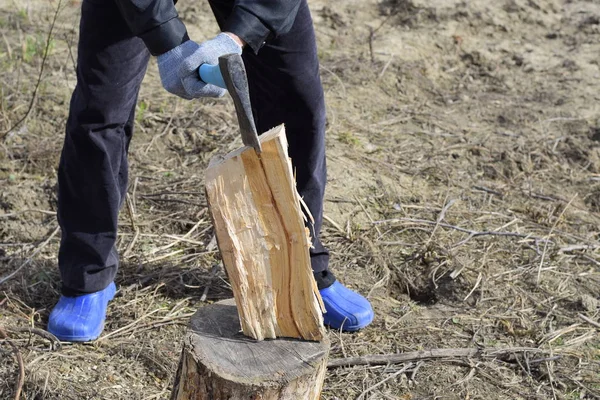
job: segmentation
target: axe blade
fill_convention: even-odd
[[[251,106],[248,83],[245,67],[242,58],[239,54],[228,54],[219,57],[219,67],[228,91],[233,99],[237,116],[243,143],[247,146],[253,147],[259,155],[262,150],[254,120]]]

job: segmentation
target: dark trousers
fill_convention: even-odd
[[[127,155],[133,129],[135,107],[139,90],[150,56],[143,42],[131,34],[113,0],[83,0],[78,50],[77,85],[72,96],[66,134],[58,171],[58,218],[62,231],[59,260],[64,295],[75,295],[95,292],[105,288],[115,277],[119,262],[115,246],[119,210],[125,198],[128,180]],[[335,279],[328,269],[328,253],[319,240],[326,175],[324,134],[325,130],[325,111],[323,91],[320,80],[313,25],[307,4],[304,0],[290,32],[269,42],[256,55],[248,47],[243,55],[247,70],[255,120],[259,132],[263,132],[281,123],[285,123],[291,159],[296,171],[297,187],[314,218],[311,260],[319,288],[328,287]],[[234,0],[212,0],[211,5],[219,24],[226,18]]]

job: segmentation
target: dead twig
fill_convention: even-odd
[[[555,356],[547,357],[539,359],[530,360],[529,363],[531,365],[539,364],[543,362],[556,361],[562,358],[562,356],[558,355]]]
[[[146,148],[144,152],[146,156],[153,145],[156,140],[164,136],[168,133],[169,128],[170,128],[177,111],[177,108],[179,103],[178,99],[174,102],[174,106],[167,124],[163,130],[159,135],[154,135]]]
[[[568,253],[580,250],[595,250],[600,248],[600,245],[575,244],[573,245],[566,246],[559,249],[558,248],[558,253]]]
[[[2,32],[2,37],[4,42],[6,46],[8,58],[9,60],[12,59],[12,47],[4,32]]]
[[[530,197],[546,201],[565,201],[563,200],[552,196],[548,196],[540,194],[533,193],[529,193],[529,195]]]
[[[593,398],[600,398],[600,392],[596,392],[595,390],[591,389],[585,385],[580,382],[579,380],[574,378],[574,377],[567,375],[562,375],[564,376],[562,377],[567,379],[593,396]]]
[[[595,327],[600,329],[600,323],[597,322],[582,314],[578,314],[578,317],[589,324]]]
[[[99,342],[106,339],[109,337],[120,337],[136,333],[140,333],[144,331],[166,325],[177,324],[179,320],[191,317],[195,313],[186,313],[179,315],[170,317],[166,317],[156,321],[139,324],[140,321],[153,314],[164,309],[156,309],[146,314],[129,324],[115,331],[109,333],[98,339]]]
[[[538,342],[539,346],[545,343],[551,343],[558,339],[562,336],[566,334],[577,330],[582,324],[577,323],[548,333],[541,338]]]
[[[131,227],[134,232],[134,235],[128,246],[123,254],[123,258],[127,258],[131,252],[140,235],[140,230],[136,223],[135,216],[135,210],[133,202],[130,195],[127,192],[126,197],[126,202],[128,214],[130,218]]]
[[[320,68],[334,76],[335,79],[339,82],[342,89],[343,95],[343,97],[346,97],[346,88],[344,83],[342,79],[334,72],[328,68],[323,64],[320,64]]]
[[[51,39],[56,23],[59,14],[61,9],[62,1],[63,0],[59,0],[56,10],[54,14],[46,40],[44,53],[42,59],[42,61],[38,77],[26,114],[11,127],[1,135],[0,141],[4,141],[7,137],[15,128],[19,126],[26,121],[29,117],[34,108],[34,105],[37,99],[38,91],[42,81],[42,78],[49,52],[52,41]]]
[[[144,319],[156,313],[165,310],[162,308],[157,308],[152,311],[145,314],[140,317],[132,322],[122,327],[104,335],[96,340],[99,342],[105,340],[110,337],[116,336],[118,333],[121,337],[124,333],[128,333],[135,329],[136,325],[137,325]]]
[[[375,34],[395,15],[394,11],[383,20],[377,28],[372,28],[374,27],[369,26],[369,36],[368,41],[370,57],[372,63],[376,62],[375,61],[374,55],[373,42],[375,38]]]
[[[22,356],[17,346],[9,339],[7,334],[4,329],[5,328],[0,327],[0,337],[6,341],[10,345],[17,360],[19,369],[19,373],[17,381],[15,383],[15,389],[14,400],[19,400],[21,396],[22,389],[24,384],[25,376],[25,369]]]
[[[428,240],[425,245],[427,247],[433,238],[440,224],[444,219],[446,214],[449,209],[456,201],[456,199],[452,199],[447,202],[447,203],[442,209],[440,213],[439,214],[433,229]]]
[[[503,197],[503,193],[499,192],[499,191],[482,186],[473,186],[473,189],[476,190],[485,192],[490,194],[495,195],[502,198]]]
[[[515,232],[503,231],[479,231],[468,229],[445,223],[434,221],[420,219],[406,218],[396,218],[387,220],[375,221],[374,224],[380,224],[401,223],[405,222],[417,224],[438,226],[449,229],[457,230],[457,231],[469,234],[467,238],[451,247],[458,247],[464,244],[469,240],[476,237],[487,236],[496,236],[515,237],[533,240],[540,242],[552,242],[548,239],[546,239],[530,234],[523,234]]]
[[[366,207],[365,207],[357,196],[354,196],[355,200],[356,200],[363,211],[371,223],[374,223],[374,221]],[[380,231],[378,226],[376,225],[375,224],[375,228],[381,238],[381,231]]]
[[[201,296],[200,301],[202,302],[206,301],[208,293],[212,283],[213,282],[216,275],[219,270],[220,265],[218,264],[214,264],[210,272],[208,283],[204,289],[203,293]]]
[[[329,368],[335,368],[349,366],[397,364],[401,363],[424,360],[463,358],[497,358],[501,359],[517,353],[545,353],[548,351],[537,348],[515,347],[513,348],[485,349],[467,348],[433,349],[395,354],[373,355],[369,355],[358,357],[331,359],[326,366]]]
[[[369,51],[371,62],[372,63],[376,62],[375,61],[373,47],[373,42],[375,34],[375,30],[371,27],[369,27],[369,36],[368,41],[369,47]]]
[[[33,327],[15,327],[5,326],[6,331],[14,333],[28,333],[36,335],[48,340],[50,343],[50,351],[55,351],[60,350],[62,346],[59,339],[51,333],[45,330]]]
[[[556,228],[562,217],[570,205],[574,200],[578,196],[575,194],[563,209],[548,233],[547,238],[549,240],[550,239],[555,228]],[[548,240],[544,243],[544,246],[538,267],[537,271],[536,284],[538,285],[540,284],[541,276],[542,269],[546,254],[547,250]]]
[[[35,212],[47,215],[50,215],[55,216],[56,212],[44,210],[36,209],[27,209],[19,211],[11,213],[1,214],[0,213],[0,218],[7,218],[12,217],[31,212]]]
[[[151,195],[139,195],[140,198],[152,201],[158,202],[173,203],[177,203],[195,206],[201,207],[205,207],[205,205],[201,203],[194,202],[181,199],[163,198],[157,198]]]
[[[418,371],[424,363],[424,361],[418,361],[411,373],[411,375],[409,379],[409,381],[415,382],[415,378]]]
[[[389,59],[384,66],[379,74],[377,78],[377,80],[380,80],[384,75],[386,71],[392,62],[394,57],[394,54],[391,54]]]
[[[194,231],[196,231],[200,225],[207,222],[206,220],[202,219],[201,219],[182,237],[178,237],[171,243],[167,245],[157,248],[154,249],[147,254],[149,256],[153,255],[165,250],[169,249],[173,247],[182,241],[184,241],[190,237]]]
[[[41,252],[41,251],[59,231],[61,227],[56,227],[54,231],[41,243],[31,255],[31,256],[26,259],[16,270],[9,274],[4,277],[0,278],[0,285],[7,281],[17,274],[17,273],[31,262],[35,256]]]
[[[366,394],[376,388],[380,386],[386,382],[392,379],[405,372],[413,366],[412,362],[407,364],[402,368],[376,384],[364,390],[357,398],[357,400],[359,400],[363,399]]]
[[[323,215],[323,219],[329,223],[338,230],[338,232],[342,234],[343,237],[348,238],[347,236],[347,232],[336,222],[332,219],[326,215]]]
[[[466,301],[475,291],[481,282],[483,277],[483,276],[482,272],[479,272],[476,282],[471,290],[463,300],[464,301]]]

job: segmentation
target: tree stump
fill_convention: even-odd
[[[184,346],[175,380],[171,400],[259,400],[308,400],[319,399],[324,379],[329,349],[329,343],[326,339],[320,342],[313,342],[282,338],[270,340],[257,341],[243,335],[234,300],[230,299],[203,307],[192,316],[184,341]]]
[[[206,173],[206,192],[218,244],[236,301],[230,300],[201,308],[192,318],[186,335],[171,400],[313,400],[319,398],[325,376],[329,346],[325,335],[322,317],[322,303],[310,264],[310,234],[304,223],[300,197],[297,193],[283,126],[278,126],[260,136],[262,152],[258,155],[252,148],[244,147],[224,156],[212,160]]]

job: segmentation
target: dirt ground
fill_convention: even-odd
[[[496,356],[454,357],[383,366],[360,366],[328,369],[323,399],[600,399],[600,241],[598,227],[600,220],[600,3],[590,0],[351,0],[339,2],[310,1],[316,28],[328,111],[327,135],[329,176],[323,237],[332,254],[332,268],[345,284],[369,297],[377,314],[373,325],[356,334],[328,333],[333,343],[331,358],[440,349],[481,348]],[[60,294],[56,260],[59,237],[56,220],[56,172],[70,95],[75,83],[74,64],[80,3],[76,1],[0,1],[0,326],[22,356],[25,374],[22,399],[168,399],[171,390],[182,337],[189,315],[207,303],[232,296],[222,270],[211,280],[211,270],[219,262],[203,192],[203,173],[211,157],[239,146],[231,100],[179,101],[161,89],[155,62],[151,62],[140,96],[130,157],[130,198],[122,213],[119,246],[123,264],[117,280],[119,292],[109,309],[105,333],[95,344],[57,346],[28,328],[45,328],[49,311]],[[180,0],[178,8],[194,39],[202,41],[218,31],[205,1]],[[0,399],[13,399],[19,368],[8,341],[0,339]],[[57,21],[48,37],[57,8]]]

